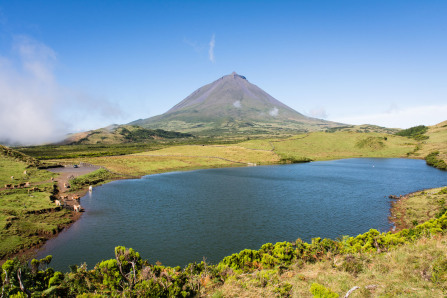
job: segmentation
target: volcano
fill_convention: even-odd
[[[341,126],[341,124],[305,116],[279,101],[257,86],[251,83],[244,76],[234,73],[224,76],[217,80],[198,89],[165,113],[161,115],[145,119],[139,119],[129,124],[151,129],[160,129],[192,133],[198,135],[243,134],[295,133],[321,130]]]

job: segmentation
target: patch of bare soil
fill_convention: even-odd
[[[82,197],[86,193],[88,189],[85,189],[74,192],[70,192],[69,180],[92,172],[99,169],[101,167],[90,165],[65,165],[67,166],[55,168],[48,169],[48,171],[59,174],[56,180],[59,192],[56,196],[62,204],[64,203],[71,209],[73,209],[73,206],[79,204],[78,198]]]
[[[394,200],[391,204],[391,209],[390,211],[391,215],[389,218],[390,222],[394,224],[394,228],[393,228],[392,232],[397,232],[402,230],[411,228],[407,223],[407,218],[405,201],[411,196],[416,193],[410,193],[408,194],[399,196],[399,197],[394,196],[390,196],[389,198]]]

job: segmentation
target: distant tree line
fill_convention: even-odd
[[[173,131],[167,131],[160,129],[155,129],[155,130],[138,127],[134,126],[132,131],[124,127],[119,127],[119,132],[127,141],[132,142],[142,142],[148,140],[148,139],[161,138],[171,139],[176,138],[190,138],[194,137],[192,134]]]
[[[402,130],[396,133],[396,135],[401,136],[409,137],[418,140],[424,140],[429,138],[428,136],[424,135],[428,130],[428,127],[427,127],[423,125],[419,125],[419,126],[410,127],[410,128]]]

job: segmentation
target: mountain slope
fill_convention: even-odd
[[[131,125],[112,125],[110,126],[90,131],[73,134],[59,144],[65,145],[74,144],[115,144],[137,142],[144,142],[155,139],[189,138],[194,136],[189,134],[171,131],[167,131],[160,129],[153,130]]]
[[[198,89],[164,114],[150,118],[137,120],[129,124],[141,126],[145,128],[160,128],[198,134],[242,134],[282,132],[299,132],[320,130],[340,126],[341,124],[304,116],[271,96],[256,85],[252,84],[244,77],[234,72]]]

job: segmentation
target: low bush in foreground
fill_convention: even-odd
[[[236,276],[252,276],[248,282],[262,288],[274,284],[273,293],[279,296],[289,296],[292,285],[279,279],[282,273],[294,267],[317,263],[330,257],[335,260],[338,255],[343,263],[334,266],[354,276],[362,272],[365,267],[361,254],[371,255],[392,250],[406,243],[411,243],[418,239],[443,234],[447,229],[447,213],[438,218],[430,220],[411,229],[406,229],[396,233],[380,233],[374,229],[355,237],[346,236],[339,240],[314,238],[311,243],[305,243],[299,239],[295,242],[279,242],[275,244],[267,243],[258,250],[245,250],[224,258],[218,265],[209,265],[204,262],[188,264],[184,269],[151,264],[132,249],[119,246],[115,248],[115,258],[101,262],[89,271],[85,264],[80,266],[71,266],[71,272],[63,274],[47,267],[51,260],[51,256],[41,260],[32,260],[31,263],[9,260],[2,266],[2,295],[35,296],[73,296],[91,294],[106,296],[145,297],[190,297],[228,282],[235,281]],[[439,256],[432,267],[429,273],[424,273],[434,286],[447,284],[446,257]],[[315,295],[329,295],[337,298],[336,293],[320,284],[314,282],[309,290]]]

